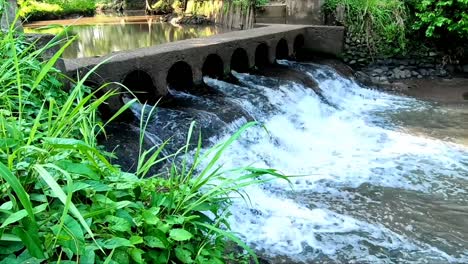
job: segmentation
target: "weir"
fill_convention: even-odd
[[[73,77],[82,77],[96,65],[100,65],[90,77],[88,81],[98,85],[108,82],[120,82],[127,84],[138,82],[143,82],[145,91],[140,88],[130,86],[133,92],[143,92],[148,96],[148,100],[158,96],[166,95],[168,91],[168,85],[176,89],[202,83],[203,75],[218,77],[228,73],[232,70],[243,72],[253,67],[272,62],[276,59],[284,59],[295,54],[300,49],[305,49],[311,52],[339,55],[343,48],[344,27],[338,27],[303,25],[264,25],[258,28],[221,34],[204,38],[191,39],[163,44],[150,47],[116,53],[101,57],[69,59],[64,59],[66,73]]]

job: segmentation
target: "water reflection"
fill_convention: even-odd
[[[101,56],[113,52],[151,46],[169,42],[193,38],[204,37],[229,31],[222,27],[212,25],[206,26],[179,26],[168,23],[161,23],[150,17],[147,17],[145,22],[138,20],[126,20],[122,19],[114,21],[113,23],[73,25],[70,29],[70,34],[78,36],[77,40],[68,47],[63,54],[63,58],[76,58],[97,56]],[[26,33],[53,33],[57,34],[62,29],[56,29],[34,28],[37,24],[26,28]],[[67,24],[62,21],[59,24]]]

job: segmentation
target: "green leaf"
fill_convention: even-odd
[[[133,248],[129,250],[130,254],[130,255],[135,262],[138,263],[143,263],[142,254],[145,252],[142,250],[137,248]]]
[[[0,162],[0,176],[5,179],[5,180],[11,187],[16,194],[21,203],[23,207],[26,211],[28,215],[31,219],[33,224],[38,225],[35,221],[35,219],[32,205],[30,201],[29,196],[23,187],[20,182],[9,170],[4,164]]]
[[[106,216],[105,220],[109,223],[109,228],[114,231],[124,232],[131,231],[131,223],[130,223],[125,219],[118,217],[110,215],[111,216]]]
[[[58,243],[66,248],[70,249],[74,253],[80,255],[84,253],[83,251],[85,243],[84,233],[80,225],[72,216],[66,215],[64,219],[64,227],[62,231],[58,225],[52,227],[53,232],[57,237]],[[58,234],[59,230],[60,230],[60,234]]]
[[[100,179],[100,175],[92,165],[84,163],[77,163],[65,160],[66,161],[60,161],[56,164],[64,170],[70,173],[83,175],[93,180],[98,180]]]
[[[40,177],[44,180],[51,189],[55,196],[65,205],[67,205],[67,196],[55,180],[45,168],[38,164],[34,166]],[[77,208],[73,202],[68,203],[70,207],[69,209],[72,214],[78,219],[80,223],[94,241],[96,242],[94,235],[90,228]]]
[[[122,238],[118,237],[114,237],[104,241],[98,241],[98,245],[99,244],[104,248],[109,249],[113,249],[121,247],[132,247],[133,245],[129,240]]]
[[[170,238],[171,238],[176,241],[183,241],[190,240],[193,236],[192,234],[184,229],[172,229],[169,234]]]
[[[0,206],[0,210],[3,210],[8,211],[12,209],[13,207],[13,203],[10,201],[8,201],[4,203]]]
[[[144,222],[150,225],[156,225],[159,221],[159,219],[154,212],[155,211],[145,210],[142,215]]]
[[[143,243],[143,238],[139,236],[131,236],[129,240],[130,240],[130,242],[134,245]]]
[[[191,252],[179,246],[175,248],[175,254],[178,259],[183,263],[193,263],[193,259],[191,257]]]
[[[80,263],[93,264],[95,263],[95,253],[94,248],[88,246],[88,247],[85,248],[84,253],[81,257],[80,259]]]
[[[28,215],[27,211],[23,209],[21,210],[16,212],[10,215],[3,223],[0,227],[0,228],[4,228],[10,224],[14,223],[19,221]],[[33,213],[36,214],[37,214],[43,211],[47,208],[48,204],[43,204],[33,208]]]
[[[120,248],[121,249],[116,249],[112,258],[116,263],[117,264],[126,264],[130,263],[130,259],[128,251],[126,249]]]
[[[16,235],[21,238],[22,241],[28,250],[28,251],[32,256],[37,258],[40,259],[45,259],[44,251],[42,248],[42,244],[40,240],[39,239],[37,232],[29,232],[24,229],[19,227],[15,227],[12,231]]]
[[[148,247],[155,248],[160,248],[165,249],[166,247],[162,241],[158,238],[153,236],[145,236],[144,239],[145,243]]]

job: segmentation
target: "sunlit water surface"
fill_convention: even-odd
[[[268,128],[255,127],[248,130],[225,154],[221,162],[225,169],[248,165],[277,169],[287,175],[299,175],[291,178],[292,184],[278,180],[259,186],[248,187],[245,191],[249,194],[251,203],[247,204],[239,199],[232,208],[231,227],[250,245],[274,263],[468,263],[468,109],[455,108],[393,95],[367,89],[323,66],[282,61],[284,65],[300,70],[318,82],[329,104],[324,103],[310,88],[291,82],[245,74],[234,73],[242,84],[236,85],[208,78],[204,81],[216,90],[216,94],[197,96],[177,91],[170,91],[179,102],[177,109],[161,108],[147,132],[159,142],[172,135],[177,143],[183,143],[189,122],[195,119],[211,144],[223,141],[248,120],[257,120]],[[64,53],[65,58],[98,56],[118,51],[150,46],[183,39],[207,36],[224,32],[225,29],[213,26],[181,27],[165,23],[157,23],[150,17],[142,21],[121,19],[120,23],[108,23],[72,26],[70,33],[79,37]],[[54,30],[29,27],[26,32],[54,32]]]
[[[212,25],[184,25],[184,26],[158,22],[160,18],[151,16],[126,16],[120,17],[96,16],[98,17],[65,20],[36,22],[25,26],[25,33],[47,33],[56,34],[62,31],[62,27],[51,28],[52,25],[69,26],[68,34],[71,36],[76,35],[77,39],[64,51],[63,58],[76,58],[100,56],[115,52],[153,46],[155,45],[187,39],[209,36],[229,31],[229,30],[220,26]]]
[[[171,91],[178,107],[160,109],[148,132],[163,139],[171,135],[181,144],[190,121],[196,120],[211,144],[223,141],[248,120],[258,120],[268,129],[253,127],[228,149],[221,161],[225,169],[249,165],[277,169],[287,175],[298,175],[291,179],[291,185],[280,179],[263,185],[246,188],[251,204],[239,199],[232,208],[231,227],[245,241],[273,263],[468,263],[468,145],[463,143],[468,136],[467,108],[452,109],[445,106],[367,89],[337,74],[333,69],[319,65],[281,61],[284,65],[299,70],[317,82],[329,104],[325,103],[309,88],[292,82],[246,74],[233,73],[241,83],[237,85],[205,77],[205,82],[218,93],[198,96],[178,91]]]

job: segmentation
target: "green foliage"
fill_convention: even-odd
[[[95,0],[18,0],[20,8],[19,13],[21,17],[30,20],[39,20],[64,18],[64,17],[72,15],[80,15],[89,16],[94,14],[96,9],[96,4]]]
[[[168,14],[173,12],[172,1],[168,0],[160,0],[151,6],[151,10],[153,14]]]
[[[326,13],[335,13],[338,7],[344,9],[345,13],[344,21],[341,21],[352,34],[367,44],[368,50],[372,55],[378,54],[389,55],[399,54],[405,52],[408,44],[406,23],[407,11],[404,2],[400,0],[326,0],[323,8]]]
[[[108,161],[109,154],[101,150],[95,139],[104,131],[105,124],[98,117],[98,107],[111,97],[118,95],[117,91],[108,89],[104,86],[93,92],[83,85],[90,72],[73,85],[72,89],[64,93],[61,83],[64,79],[53,66],[63,51],[71,42],[59,43],[60,36],[42,48],[38,48],[21,40],[12,32],[7,32],[0,39],[0,176],[0,263],[225,263],[230,259],[235,263],[247,263],[249,258],[227,254],[227,240],[232,240],[254,256],[253,252],[230,231],[227,221],[233,191],[246,198],[241,189],[247,185],[263,183],[273,177],[285,178],[274,170],[258,169],[248,167],[225,171],[217,164],[224,151],[247,129],[255,124],[251,123],[243,127],[228,140],[202,152],[200,135],[194,150],[190,144],[194,124],[191,125],[187,142],[176,154],[160,157],[165,144],[146,150],[140,148],[138,167],[135,174],[123,172]],[[144,138],[143,133],[155,110],[144,106],[142,114],[140,144]],[[48,60],[40,59],[45,50],[63,43],[58,53]],[[161,175],[149,175],[152,166],[172,160]],[[132,100],[107,122],[110,122],[136,100]],[[104,94],[97,98],[96,93]]]
[[[414,29],[418,30],[422,30],[425,32],[425,36],[431,39],[437,39],[444,38],[445,40],[449,37],[468,40],[468,0],[424,0],[422,1],[414,1],[410,4],[414,5],[416,12],[416,22],[414,25]]]

